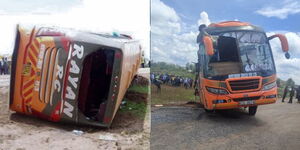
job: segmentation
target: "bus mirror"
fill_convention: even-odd
[[[285,54],[286,59],[289,59],[290,57],[290,55],[287,51]]]
[[[277,34],[273,35],[269,37],[268,36],[268,40],[270,40],[276,37],[278,37],[281,43],[282,50],[285,52],[288,52],[289,48],[288,42],[286,37],[285,36],[285,35],[280,34]],[[286,56],[288,55],[290,54],[286,54]]]
[[[213,42],[211,38],[212,37],[206,36],[204,36],[203,39],[203,41],[207,55],[211,56],[214,55]]]

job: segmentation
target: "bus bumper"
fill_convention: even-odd
[[[208,98],[207,101],[207,108],[205,109],[211,109],[209,110],[216,109],[230,109],[242,107],[256,106],[258,105],[271,104],[276,102],[277,98],[277,88],[275,88],[265,91],[261,91],[242,93],[223,95],[216,95],[209,93],[207,93]]]

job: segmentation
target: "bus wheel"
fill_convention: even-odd
[[[204,107],[205,112],[208,113],[213,113],[214,110],[205,109]]]
[[[248,112],[250,116],[254,116],[256,114],[257,110],[257,106],[250,106],[249,108],[249,112]]]

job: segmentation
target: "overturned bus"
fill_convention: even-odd
[[[275,103],[277,98],[276,72],[275,63],[272,52],[271,46],[269,41],[276,37],[280,40],[282,48],[286,58],[290,58],[288,42],[285,36],[281,34],[276,34],[272,36],[268,37],[263,29],[245,22],[233,21],[226,21],[228,22],[213,23],[208,26],[202,25],[199,28],[200,33],[197,39],[199,44],[197,72],[198,72],[196,78],[198,82],[197,88],[195,93],[199,93],[200,101],[204,106],[205,110],[208,112],[218,109],[230,109],[242,107],[248,107],[249,113],[252,116],[256,114],[258,104],[259,105]]]
[[[83,32],[65,29],[61,29],[45,27],[34,27],[29,29],[23,27],[17,26],[17,30],[13,58],[10,89],[10,109],[17,112],[38,117],[56,122],[65,122],[106,127],[110,126],[128,87],[137,72],[141,62],[141,47],[139,42],[126,35],[118,35],[114,36],[107,34],[99,34]]]

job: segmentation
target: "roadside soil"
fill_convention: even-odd
[[[119,110],[110,129],[82,126],[77,126],[69,124],[55,123],[37,118],[16,113],[8,109],[9,76],[0,76],[0,150],[21,150],[42,149],[61,150],[92,149],[90,150],[99,149],[149,149],[150,145],[149,139],[150,137],[150,104],[148,104],[146,116],[142,119],[138,118],[127,112],[121,112]],[[74,130],[82,131],[82,134],[75,133]]]

